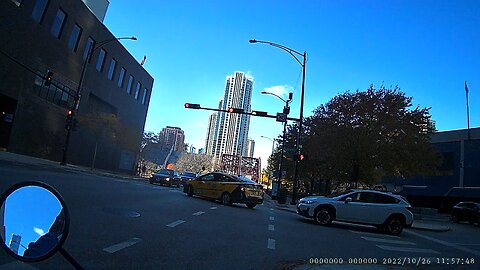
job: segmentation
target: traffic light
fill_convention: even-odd
[[[185,103],[185,108],[190,109],[199,109],[201,108],[200,104]]]
[[[54,73],[52,71],[48,71],[47,74],[46,78],[45,79],[44,86],[49,86],[51,83],[52,82]]]
[[[283,114],[288,115],[290,112],[290,107],[289,106],[285,106],[283,110]]]
[[[267,112],[259,111],[252,111],[252,112],[251,114],[255,116],[267,116],[268,114]]]
[[[233,113],[244,113],[244,109],[238,108],[230,108],[229,107],[228,112]]]
[[[67,116],[65,122],[65,129],[69,130],[70,128],[71,130],[73,118],[73,112],[72,110],[68,110],[67,112]]]
[[[306,157],[302,154],[294,154],[293,156],[293,160],[296,161],[303,161],[305,158]]]

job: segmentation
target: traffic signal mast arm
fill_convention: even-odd
[[[233,113],[244,114],[261,117],[272,118],[276,119],[278,117],[275,115],[270,115],[266,112],[260,111],[245,112],[243,109],[237,108],[229,108],[228,110],[209,108],[201,107],[200,104],[186,103],[185,104],[185,108],[190,109],[198,109],[205,110],[222,112]],[[287,120],[296,121],[300,121],[298,120],[300,119],[296,118],[287,117]]]

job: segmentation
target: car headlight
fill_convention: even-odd
[[[168,181],[171,179],[169,178],[164,179],[167,181]]]
[[[303,200],[305,201],[301,201],[298,203],[308,204],[312,204],[315,202],[312,200]]]

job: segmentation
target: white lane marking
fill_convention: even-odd
[[[387,243],[392,244],[397,244],[412,245],[416,245],[415,243],[406,241],[393,240],[381,238],[376,238],[372,237],[360,236],[365,240],[375,242]]]
[[[402,239],[401,237],[397,236],[390,235],[378,233],[375,233],[367,232],[360,231],[348,230],[353,233],[360,234],[367,236],[373,236],[380,237],[378,236],[391,238],[398,239]]]
[[[274,231],[274,225],[268,225],[268,230],[270,231]]]
[[[112,253],[111,254],[123,249],[131,246],[138,243],[138,242],[143,241],[139,238],[136,238],[136,237],[126,241],[110,246],[103,249],[103,251],[110,253]]]
[[[274,239],[270,239],[269,237],[268,241],[267,248],[273,250],[277,249],[276,248],[276,241]]]
[[[430,253],[439,254],[441,253],[434,250],[429,249],[411,248],[400,247],[392,246],[391,246],[375,245],[381,249],[391,251],[405,252],[420,253]]]
[[[464,247],[459,246],[455,244],[443,241],[432,237],[426,236],[422,234],[410,231],[405,231],[405,233],[410,234],[429,240],[446,246],[462,251],[473,254],[477,256],[480,256],[480,251],[474,250]]]
[[[274,217],[270,216],[269,220],[270,219],[272,222],[274,219]]]
[[[213,210],[217,209],[217,207],[210,207],[211,210]]]
[[[198,216],[203,214],[206,212],[200,211],[197,212],[192,214],[194,216]]]
[[[185,223],[185,221],[183,220],[178,220],[176,221],[166,225],[168,227],[173,228],[183,223]]]

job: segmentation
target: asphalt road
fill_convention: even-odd
[[[376,263],[376,267],[390,266],[399,263],[417,269],[429,269],[425,267],[413,265],[414,261],[430,261],[431,265],[447,269],[480,269],[480,228],[464,224],[456,224],[452,231],[439,233],[408,230],[398,237],[377,233],[374,228],[336,223],[329,227],[321,227],[293,213],[281,210],[268,203],[249,209],[242,205],[224,206],[216,202],[194,197],[188,197],[178,189],[150,185],[146,182],[98,176],[86,173],[63,172],[57,168],[31,167],[0,163],[0,192],[15,183],[30,180],[42,181],[51,185],[61,193],[69,208],[71,216],[70,233],[64,247],[86,269],[286,269],[285,265],[296,265],[310,261],[320,263],[322,259],[334,260],[348,269],[362,268],[371,263]],[[73,269],[59,253],[45,262],[29,264],[17,262],[1,251],[0,256],[0,269]],[[462,267],[455,265],[447,265],[444,258],[473,258],[475,264]]]

